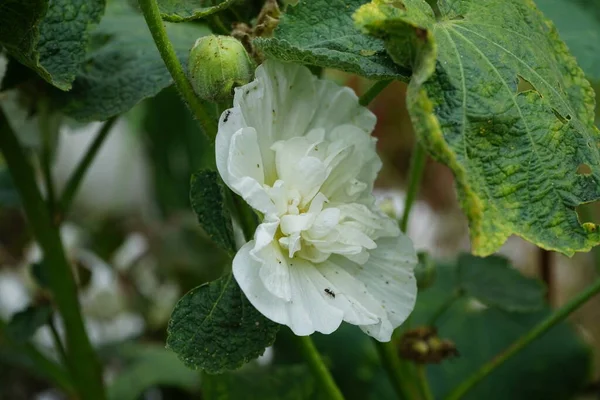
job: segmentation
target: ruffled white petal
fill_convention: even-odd
[[[382,163],[375,150],[375,139],[369,136],[377,120],[369,110],[359,105],[356,95],[349,89],[315,78],[306,67],[270,61],[257,68],[255,81],[235,90],[234,107],[221,115],[216,142],[217,167],[225,183],[251,206],[263,214],[263,221],[257,229],[253,240],[239,250],[233,262],[233,275],[249,300],[267,318],[290,327],[299,336],[315,332],[330,333],[339,327],[342,320],[358,325],[370,335],[381,341],[390,340],[394,328],[401,324],[412,310],[417,292],[413,272],[416,256],[409,239],[401,235],[396,223],[373,208],[372,187]]]

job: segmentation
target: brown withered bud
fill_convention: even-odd
[[[405,332],[399,341],[399,352],[401,357],[415,362],[421,364],[438,364],[447,358],[459,356],[458,350],[453,342],[447,339],[438,338],[437,331],[434,327],[421,327]]]

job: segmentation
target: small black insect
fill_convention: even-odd
[[[226,114],[223,121],[225,123],[227,122],[231,113],[231,112],[232,111],[228,110],[227,109]]]
[[[333,298],[335,298],[336,295],[335,294],[331,289],[327,288],[325,288],[324,291],[325,293]]]

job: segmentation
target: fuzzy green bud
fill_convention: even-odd
[[[211,35],[199,38],[196,42],[190,53],[188,64],[191,83],[197,95],[203,99],[215,102],[223,102],[232,98],[234,88],[248,83],[252,80],[255,66],[241,42],[232,37]]]

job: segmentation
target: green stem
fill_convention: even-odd
[[[439,318],[459,299],[464,295],[464,291],[460,290],[456,290],[437,310],[431,317],[429,322],[429,326],[434,326]]]
[[[434,400],[434,398],[427,378],[426,369],[426,365],[419,365],[415,368],[417,368],[417,373],[418,381],[421,391],[424,400]]]
[[[48,325],[51,331],[51,333],[53,337],[54,343],[62,360],[65,365],[67,365],[68,361],[68,357],[65,349],[59,334],[53,321],[51,316],[50,322],[49,320]]]
[[[61,196],[60,203],[60,208],[62,219],[68,212],[72,202],[82,182],[85,175],[115,123],[117,118],[113,117],[105,122],[101,128],[93,141],[87,150],[84,156],[69,179]]]
[[[394,80],[382,80],[374,83],[359,99],[359,105],[366,106],[371,103],[378,94],[390,84]]]
[[[211,140],[215,139],[217,128],[216,122],[205,109],[203,103],[196,95],[178,59],[172,44],[169,39],[163,22],[161,18],[159,9],[156,0],[138,0],[139,5],[160,54],[167,68],[174,80],[176,87],[184,100],[200,124],[204,132]]]
[[[427,157],[424,148],[416,141],[411,159],[409,183],[406,198],[404,210],[400,225],[400,227],[403,232],[407,232],[410,212],[417,196],[425,166]]]
[[[67,372],[63,367],[47,358],[41,353],[37,349],[32,343],[17,343],[13,341],[4,333],[6,325],[4,321],[0,320],[0,337],[9,348],[25,356],[35,368],[35,372],[39,374],[62,390],[70,397],[74,397],[75,391],[70,378]]]
[[[399,398],[404,399],[417,399],[421,397],[415,391],[414,387],[410,384],[411,374],[409,370],[410,365],[402,361],[398,356],[393,342],[380,342],[373,339],[376,348],[383,366],[386,371],[394,389]]]
[[[57,132],[53,132],[52,122],[50,116],[50,111],[48,101],[47,99],[42,99],[39,103],[40,111],[39,126],[42,142],[40,160],[41,167],[45,184],[46,192],[46,200],[47,206],[51,215],[54,216],[56,211],[55,204],[56,199],[53,179],[51,170],[52,158],[52,146],[56,138]]]
[[[77,289],[70,265],[65,255],[58,229],[52,221],[35,181],[33,169],[27,160],[26,156],[8,122],[4,113],[0,108],[0,148],[19,194],[32,232],[36,240],[42,249],[44,256],[44,265],[53,270],[48,274],[49,284],[55,302],[63,318],[66,334],[67,353],[69,357],[68,368],[77,387],[80,398],[92,400],[100,400],[105,399],[101,368],[85,330],[77,296]]]
[[[309,367],[320,384],[322,389],[326,395],[324,397],[330,400],[343,400],[344,398],[320,356],[310,336],[297,336],[300,351],[307,362]]]
[[[562,321],[596,294],[600,293],[600,278],[596,282],[589,286],[582,292],[535,327],[523,336],[518,339],[504,351],[485,364],[477,371],[458,386],[447,396],[447,400],[456,400],[460,399],[498,367],[531,343],[546,333],[552,328]]]

